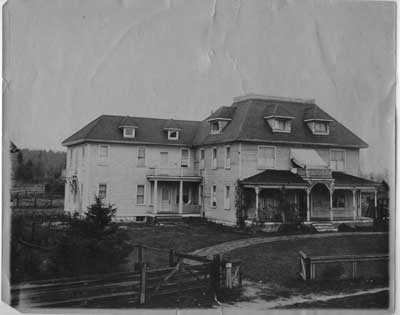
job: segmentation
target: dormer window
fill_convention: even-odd
[[[276,104],[268,106],[265,112],[264,118],[274,133],[279,132],[290,133],[291,131],[292,120],[294,119],[294,115],[281,105]]]
[[[325,121],[308,121],[307,124],[312,133],[316,135],[328,135],[329,133],[329,122]]]
[[[329,135],[330,129],[328,124],[334,120],[327,114],[318,107],[315,104],[314,106],[306,108],[304,111],[304,121],[307,125],[311,132],[316,135]]]
[[[291,120],[289,119],[274,119],[274,123],[273,132],[291,132]]]
[[[211,123],[211,133],[215,134],[220,133],[220,126],[218,121],[214,121],[212,122]]]
[[[213,120],[209,120],[210,126],[210,134],[217,134],[221,133],[223,129],[224,129],[231,119],[211,119]]]
[[[179,138],[179,131],[177,130],[168,130],[168,140],[178,140]]]
[[[131,126],[132,127],[126,126],[128,127],[123,127],[123,134],[124,138],[135,138],[135,127]]]

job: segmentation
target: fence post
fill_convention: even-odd
[[[212,288],[216,296],[218,297],[220,289],[220,271],[221,259],[221,255],[219,254],[217,254],[213,256],[213,261],[211,278],[212,280]]]
[[[233,288],[232,287],[232,263],[226,263],[225,267],[226,269],[226,287],[229,289]]]
[[[175,251],[172,249],[170,249],[169,256],[169,266],[172,267],[175,265]]]
[[[147,268],[146,263],[142,263],[144,264],[141,264],[141,269],[140,286],[140,304],[145,304],[146,298],[146,293],[145,295],[146,289],[146,270]]]

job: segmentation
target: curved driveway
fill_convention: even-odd
[[[335,237],[357,235],[380,235],[389,234],[386,232],[336,232],[332,233],[305,234],[295,235],[289,235],[269,237],[258,237],[245,239],[241,239],[222,243],[212,246],[196,250],[191,254],[194,254],[211,258],[216,254],[223,254],[231,251],[238,248],[241,248],[257,244],[288,240],[294,240],[314,238]]]

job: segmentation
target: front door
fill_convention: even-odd
[[[161,196],[161,211],[165,211],[167,212],[171,211],[171,190],[169,186],[164,186],[162,187]]]

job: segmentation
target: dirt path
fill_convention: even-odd
[[[246,301],[240,301],[230,304],[224,303],[220,303],[223,308],[241,308],[255,310],[259,311],[268,309],[289,307],[295,304],[314,302],[324,302],[335,299],[339,299],[364,295],[367,294],[374,294],[389,290],[389,288],[385,287],[361,290],[353,292],[333,294],[316,294],[296,295],[283,298],[282,297],[276,298],[266,299],[265,296],[268,291],[273,291],[274,289],[266,284],[258,284],[258,283],[247,280],[243,282],[243,299]]]
[[[341,233],[335,232],[333,233],[304,234],[298,235],[277,236],[273,237],[258,237],[245,239],[241,239],[222,243],[208,247],[197,250],[191,253],[194,254],[211,258],[216,254],[224,254],[238,248],[241,248],[257,244],[268,243],[287,240],[294,240],[314,238],[337,237],[343,236],[360,235],[384,235],[388,232],[345,232]]]

